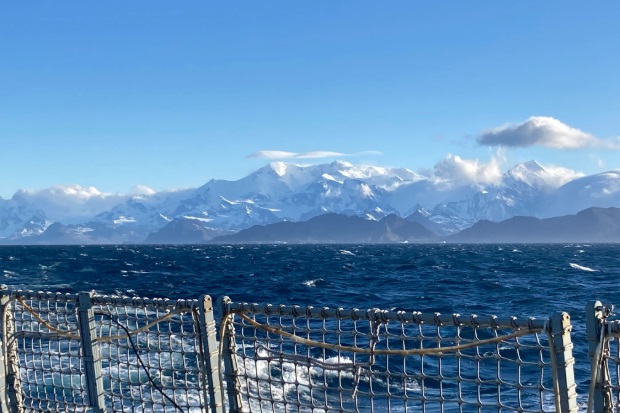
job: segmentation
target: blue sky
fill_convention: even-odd
[[[56,185],[94,186],[105,192],[131,192],[135,185],[144,185],[158,190],[198,186],[213,178],[238,179],[273,159],[305,163],[344,159],[350,162],[430,170],[450,154],[480,164],[499,159],[504,169],[530,158],[590,174],[620,167],[620,2],[608,1],[592,3],[565,1],[528,2],[302,1],[124,1],[101,2],[65,1],[3,2],[0,9],[0,197],[9,198],[20,188],[41,189]],[[266,151],[306,154],[321,151],[343,154],[306,158]]]

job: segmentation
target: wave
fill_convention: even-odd
[[[308,287],[316,287],[317,282],[320,282],[325,281],[321,278],[317,278],[319,279],[308,280],[303,282],[302,284]]]
[[[352,359],[343,355],[311,357],[295,354],[281,353],[269,343],[255,342],[253,349],[249,345],[243,350],[249,352],[239,360],[239,377],[245,382],[242,388],[244,406],[249,410],[263,411],[261,407],[267,401],[270,406],[268,411],[289,411],[291,400],[300,403],[301,411],[306,411],[306,407],[313,406],[318,410],[320,405],[322,410],[329,406],[345,403],[346,411],[356,411],[354,404],[349,404],[343,399],[343,395],[351,397],[350,403],[357,403],[351,395],[355,393],[359,387],[362,392],[379,391],[389,392],[393,396],[402,392],[420,392],[421,388],[415,377],[407,377],[401,380],[386,380],[371,373],[370,366],[358,364]]]
[[[584,266],[579,265],[574,263],[569,263],[570,267],[580,270],[590,272],[598,272],[598,270],[594,269]]]

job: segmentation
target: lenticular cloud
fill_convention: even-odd
[[[611,147],[606,142],[599,139],[590,134],[567,125],[555,118],[538,116],[532,117],[521,123],[512,125],[507,125],[495,128],[485,132],[478,139],[479,144],[490,146],[519,147],[540,146],[559,149],[577,149],[587,147],[594,147],[598,146]]]
[[[354,153],[345,153],[329,151],[315,151],[300,153],[276,150],[261,150],[248,155],[247,158],[254,158],[275,160],[276,159],[318,159],[322,158],[345,157],[377,155],[381,155],[381,152],[375,151],[365,151]]]

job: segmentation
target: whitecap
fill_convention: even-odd
[[[346,250],[339,250],[340,254],[345,255],[350,255],[354,256],[355,254],[353,252]]]
[[[594,269],[584,266],[579,265],[574,263],[569,263],[569,264],[572,268],[584,271],[591,272],[598,272],[598,270]]]
[[[303,282],[303,285],[305,285],[308,287],[316,287],[316,283],[324,280],[321,278],[317,278],[319,279],[308,280]]]

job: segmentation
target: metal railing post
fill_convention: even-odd
[[[23,412],[23,403],[21,391],[21,386],[19,366],[19,358],[17,352],[17,344],[11,337],[14,332],[13,315],[9,304],[10,296],[10,292],[7,286],[3,284],[0,287],[0,319],[2,339],[0,347],[0,412],[5,412],[12,413]]]
[[[611,412],[613,408],[612,403],[612,397],[610,385],[610,378],[607,361],[609,354],[609,344],[605,336],[605,331],[606,319],[609,314],[610,310],[599,301],[589,301],[586,305],[586,330],[589,347],[588,356],[591,362],[591,379],[588,403],[588,412],[603,413]]]
[[[93,413],[101,413],[105,412],[105,402],[103,384],[102,368],[100,346],[93,341],[96,337],[96,326],[94,318],[94,312],[92,304],[92,297],[93,293],[87,292],[82,292],[78,294],[78,323],[82,353],[82,358],[84,366],[89,405]]]
[[[225,306],[232,301],[226,296],[218,298],[218,320],[223,334],[220,338],[221,353],[224,364],[224,379],[227,386],[226,390],[228,398],[228,409],[229,413],[238,413],[243,411],[240,384],[238,376],[238,369],[236,353],[236,344],[234,336],[235,334],[233,324],[228,322],[229,317],[234,317],[234,314],[228,314]]]
[[[556,388],[558,393],[556,396],[558,398],[556,406],[560,407],[560,413],[568,412],[572,413],[578,411],[576,385],[574,373],[574,365],[575,361],[572,353],[573,345],[571,338],[571,333],[572,327],[569,314],[565,312],[557,312],[552,315],[550,329],[552,340],[550,351],[554,352],[555,366],[551,366],[555,369]]]
[[[224,413],[224,393],[223,384],[220,380],[219,354],[213,305],[211,297],[207,295],[202,295],[199,299],[199,306],[200,340],[202,356],[202,366],[206,380],[203,385],[208,389],[209,402],[209,406],[212,413]]]

